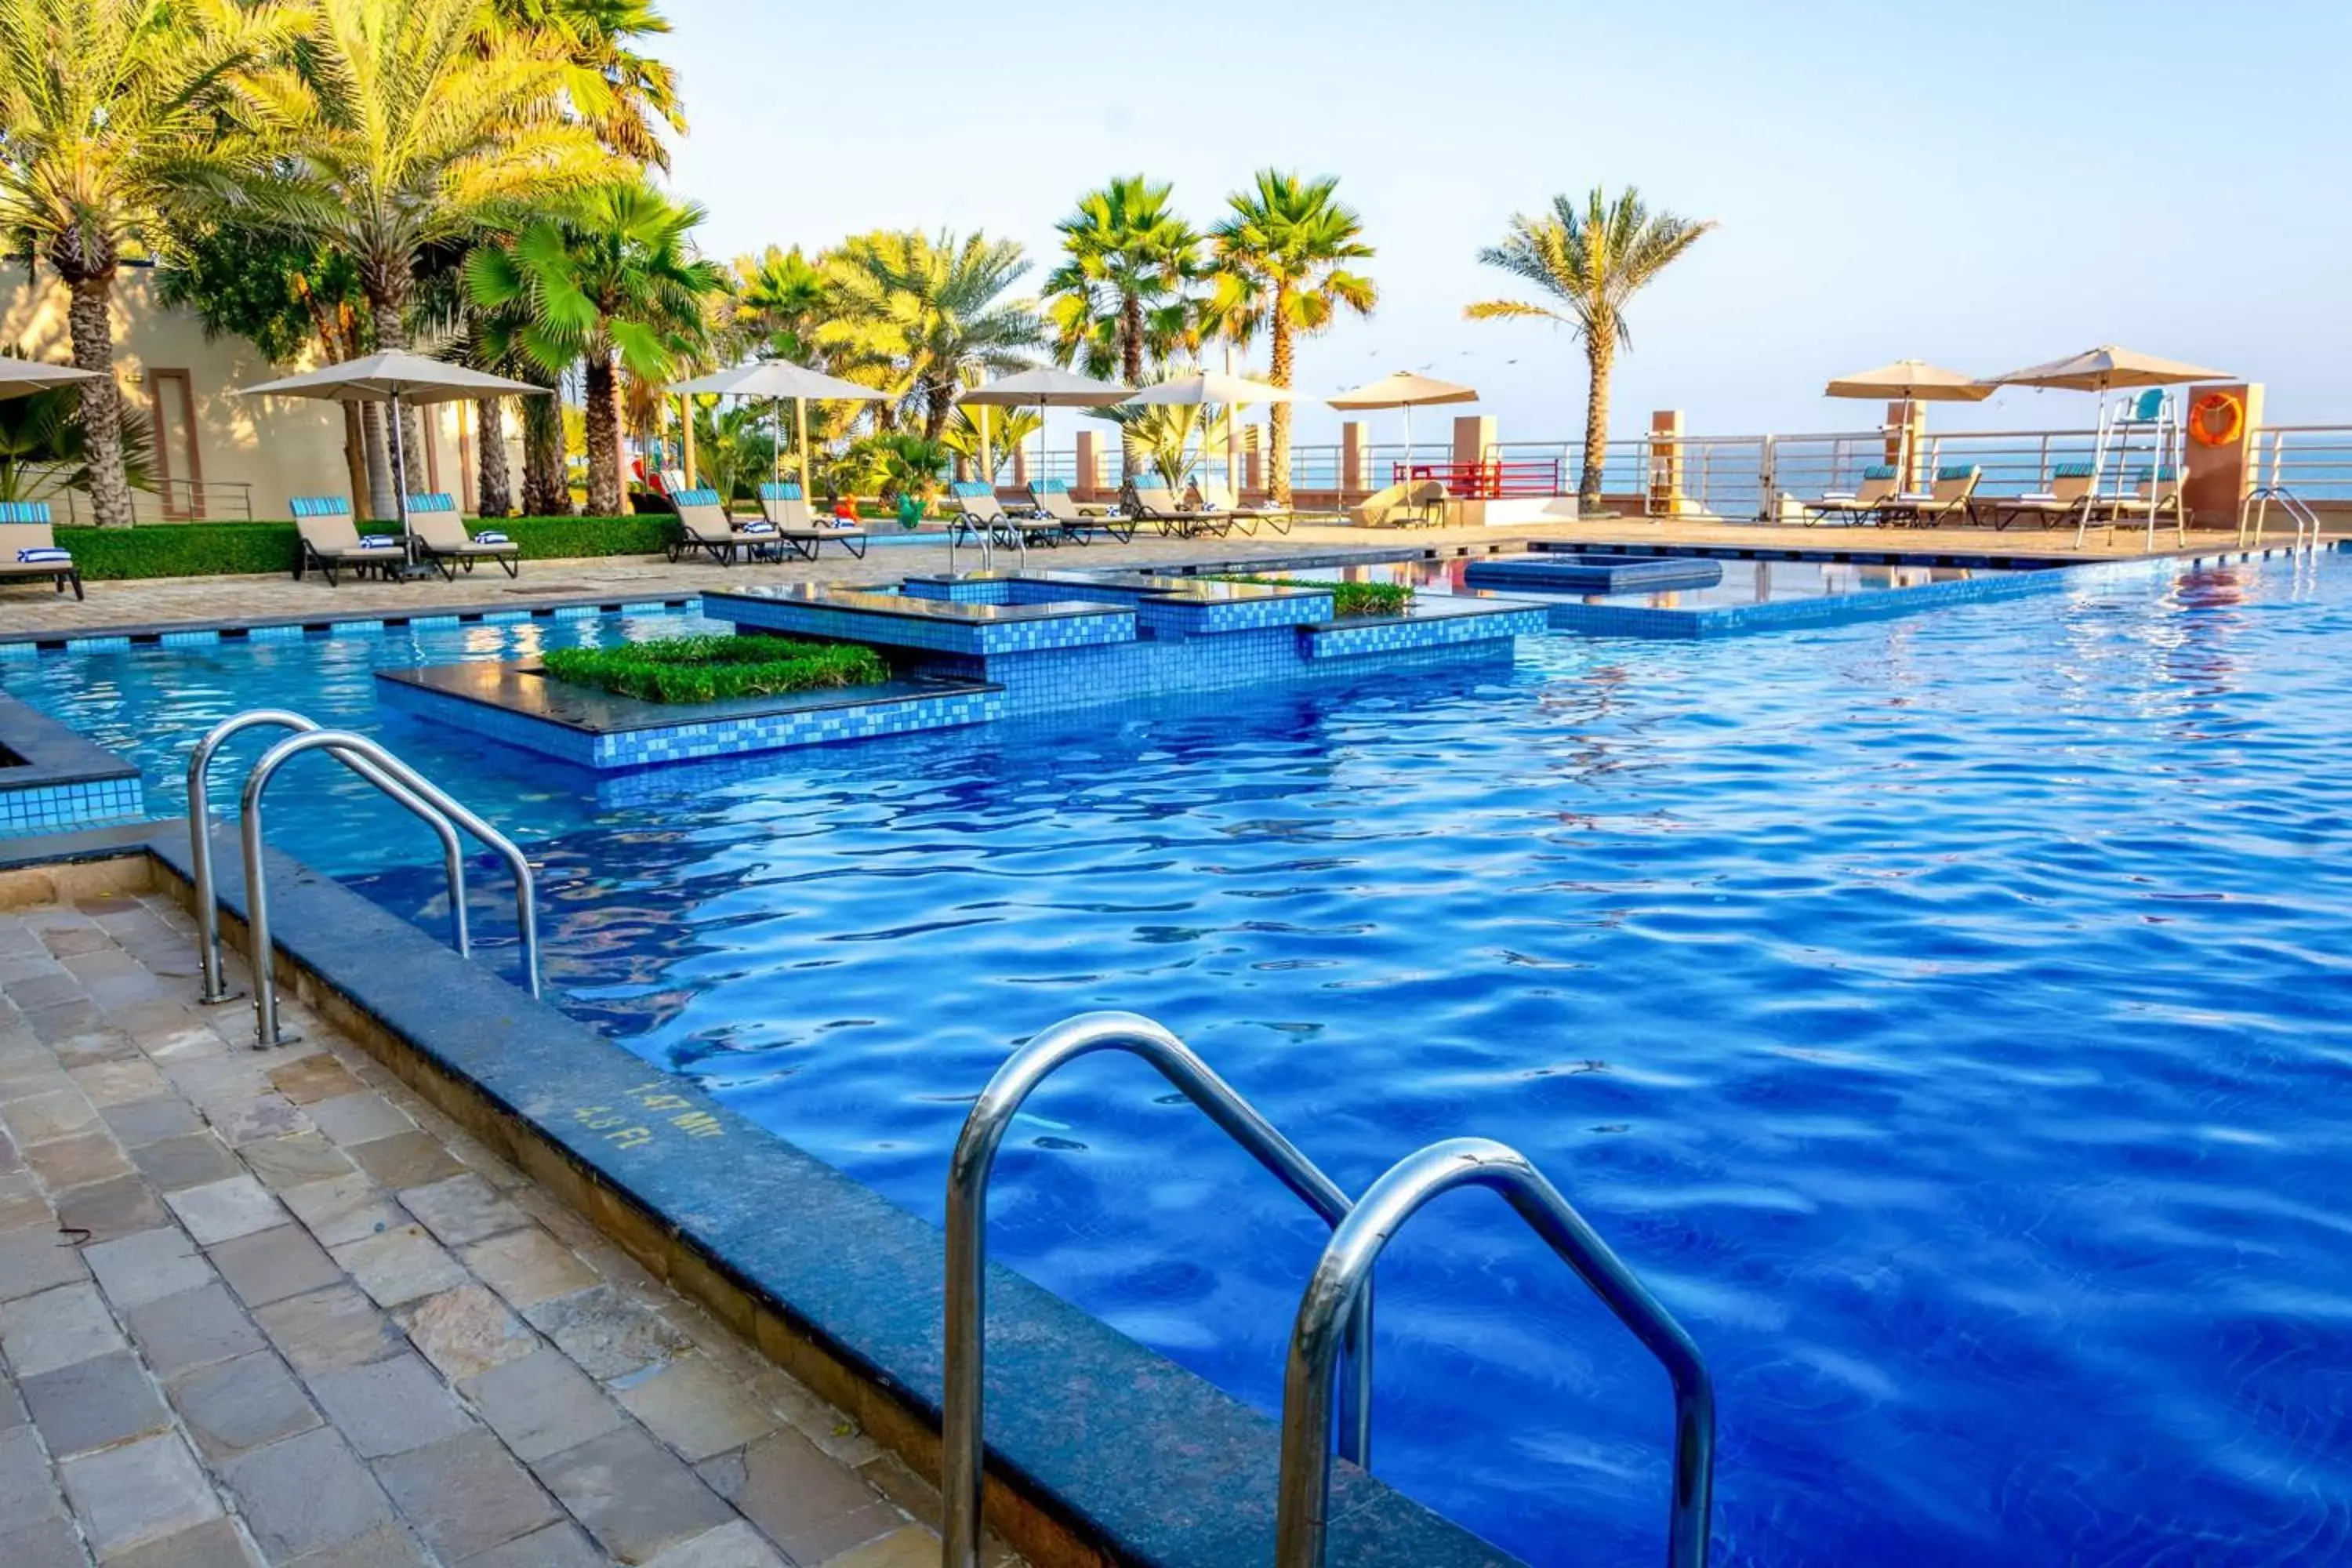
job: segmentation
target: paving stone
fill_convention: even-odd
[[[288,1223],[288,1212],[257,1180],[241,1172],[227,1178],[166,1193],[166,1200],[198,1242],[209,1246]]]
[[[353,1287],[338,1286],[257,1309],[253,1315],[280,1352],[306,1379],[367,1364],[405,1349],[405,1341],[388,1318]]]
[[[400,1193],[400,1202],[446,1246],[457,1247],[527,1226],[530,1218],[480,1175],[470,1172],[429,1184],[406,1188]]]
[[[222,1517],[136,1549],[109,1562],[107,1568],[252,1568],[257,1562],[231,1521]]]
[[[626,1420],[616,1402],[558,1352],[543,1349],[527,1357],[495,1369],[460,1384],[460,1390],[501,1439],[526,1461],[537,1461],[621,1427]]]
[[[597,1276],[571,1251],[545,1231],[536,1226],[495,1236],[458,1250],[463,1264],[518,1309],[528,1309],[552,1299],[591,1288],[597,1283]]]
[[[28,1173],[0,1178],[0,1236],[30,1228],[48,1232],[54,1240],[55,1213]],[[0,1267],[0,1295],[4,1295],[11,1282],[5,1267]]]
[[[260,1334],[222,1285],[215,1284],[159,1299],[131,1310],[126,1316],[132,1334],[152,1370],[165,1378],[265,1348]]]
[[[456,1400],[425,1363],[412,1353],[310,1378],[312,1394],[360,1456],[373,1459],[397,1454],[467,1431],[472,1425]]]
[[[142,1544],[174,1535],[223,1512],[215,1493],[184,1443],[175,1435],[167,1434],[63,1461],[60,1469],[68,1493],[99,1558],[109,1559]]]
[[[323,1135],[313,1131],[289,1136],[264,1139],[243,1143],[236,1152],[263,1184],[277,1192],[310,1183],[351,1174],[355,1169],[349,1159]]]
[[[210,1131],[161,1140],[130,1151],[131,1161],[150,1182],[166,1194],[223,1183],[243,1175],[243,1170],[226,1146]]]
[[[346,1147],[415,1131],[412,1121],[376,1093],[363,1091],[316,1101],[305,1109],[311,1122],[336,1143]]]
[[[30,1418],[23,1405],[15,1383],[6,1374],[5,1369],[0,1369],[0,1431],[6,1431],[25,1425]]]
[[[892,1534],[852,1551],[823,1564],[823,1568],[931,1568],[940,1561],[941,1548],[939,1537],[920,1526],[909,1525]]]
[[[53,1456],[63,1458],[116,1444],[168,1427],[169,1416],[144,1368],[128,1350],[96,1356],[23,1380],[23,1396]]]
[[[354,1171],[352,1174],[286,1188],[280,1194],[287,1206],[309,1227],[321,1245],[331,1248],[389,1230],[404,1223],[405,1214],[364,1175]]]
[[[25,1379],[123,1348],[122,1339],[97,1289],[87,1282],[63,1286],[0,1306],[0,1342],[17,1378]]]
[[[146,1055],[158,1063],[173,1064],[226,1056],[233,1048],[226,1038],[207,1023],[184,1016],[176,1022],[150,1028],[132,1028],[133,1040]]]
[[[52,1049],[59,1064],[68,1069],[121,1060],[140,1060],[136,1047],[125,1034],[100,1026],[53,1041]]]
[[[653,1432],[690,1460],[698,1460],[738,1447],[779,1429],[782,1418],[761,1403],[740,1378],[703,1355],[686,1355],[674,1360],[646,1379],[614,1390],[621,1403]]]
[[[574,1525],[565,1522],[552,1525],[466,1560],[463,1568],[607,1568],[611,1560],[594,1548]]]
[[[268,1072],[272,1085],[291,1102],[301,1105],[362,1092],[364,1087],[331,1054],[319,1052]]]
[[[798,1432],[784,1429],[740,1450],[708,1460],[697,1468],[706,1481],[774,1540],[797,1562],[817,1563],[891,1531],[906,1522],[904,1513],[882,1498],[854,1471],[830,1459]]]
[[[322,1428],[296,1436],[244,1456],[225,1467],[224,1479],[239,1500],[249,1530],[265,1552],[273,1559],[289,1559],[350,1541],[392,1522],[391,1509],[376,1483],[332,1430]]]
[[[63,1518],[47,1520],[24,1531],[0,1534],[0,1563],[10,1568],[86,1568],[90,1560],[71,1523]]]
[[[5,1122],[16,1143],[27,1147],[92,1130],[99,1124],[99,1112],[77,1087],[68,1087],[0,1105],[0,1122]]]
[[[112,947],[111,940],[102,930],[94,926],[71,926],[42,932],[42,941],[50,953],[58,958],[103,951]]]
[[[134,1169],[109,1133],[100,1131],[27,1147],[23,1152],[26,1163],[53,1192],[131,1174]]]
[[[214,1280],[214,1270],[186,1235],[176,1226],[164,1223],[154,1228],[85,1247],[84,1256],[109,1300],[120,1310],[126,1310],[166,1296],[201,1288]]]
[[[254,1141],[277,1138],[312,1131],[310,1122],[301,1110],[274,1092],[254,1094],[205,1106],[204,1115],[224,1140],[238,1149]]]
[[[665,1550],[647,1568],[792,1568],[749,1524],[737,1521]]]
[[[137,1176],[126,1176],[72,1188],[59,1194],[56,1203],[59,1227],[89,1233],[84,1247],[114,1240],[167,1225],[170,1217],[154,1191]]]
[[[466,1273],[422,1228],[411,1224],[331,1249],[331,1256],[378,1304],[388,1307],[465,1284]]]
[[[605,1284],[542,1303],[525,1312],[526,1318],[593,1377],[607,1381],[669,1359],[690,1348],[690,1341],[654,1312]]]
[[[202,1131],[204,1123],[192,1106],[175,1094],[164,1093],[101,1107],[99,1112],[123,1145],[131,1147]]]
[[[424,1549],[403,1525],[395,1522],[379,1526],[352,1540],[324,1548],[298,1559],[291,1568],[429,1568]]]
[[[341,1281],[343,1273],[301,1226],[289,1223],[222,1242],[210,1249],[211,1261],[245,1305],[254,1309]]]
[[[386,1138],[343,1145],[350,1157],[381,1185],[394,1190],[422,1187],[464,1173],[465,1170],[429,1132],[412,1131]]]
[[[103,1016],[95,1005],[85,998],[51,1006],[26,1009],[24,1017],[37,1037],[52,1046],[97,1031],[103,1026]],[[79,989],[80,984],[68,976],[68,981]]]
[[[272,1091],[252,1050],[239,1049],[197,1058],[175,1058],[164,1065],[165,1078],[184,1095],[201,1108],[233,1105]]]
[[[383,1460],[375,1468],[379,1479],[397,1507],[425,1542],[446,1559],[459,1560],[557,1521],[559,1515],[536,1481],[489,1435],[477,1428]]]
[[[320,1424],[300,1385],[274,1354],[261,1352],[225,1363],[180,1380],[172,1390],[172,1401],[201,1453],[215,1465]]]
[[[393,1313],[416,1345],[446,1378],[456,1381],[475,1376],[493,1367],[533,1353],[540,1346],[539,1337],[485,1287],[470,1283],[412,1302]]]
[[[627,1563],[646,1563],[670,1546],[730,1522],[734,1513],[681,1462],[638,1428],[625,1426],[555,1455],[533,1468],[606,1552]]]
[[[11,978],[0,984],[0,988],[17,1007],[27,1012],[80,999],[83,994],[79,980],[52,962],[20,978]]]
[[[0,1234],[0,1302],[36,1294],[57,1286],[84,1279],[89,1275],[81,1252],[54,1230],[22,1229]]]
[[[0,1537],[30,1529],[45,1521],[65,1517],[66,1509],[52,1479],[49,1464],[36,1429],[26,1424],[0,1433]]]
[[[155,1099],[179,1103],[159,1071],[143,1059],[98,1062],[73,1069],[68,1076],[112,1125],[111,1109]]]

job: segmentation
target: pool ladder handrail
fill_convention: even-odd
[[[1047,1077],[1077,1058],[1103,1051],[1121,1051],[1143,1059],[1338,1232],[1352,1208],[1344,1193],[1177,1037],[1152,1020],[1125,1012],[1093,1012],[1074,1016],[1035,1036],[999,1068],[969,1112],[951,1157],[947,1194],[942,1479],[944,1568],[977,1568],[980,1560],[984,1454],[984,1348],[987,1193],[998,1148],[1024,1101]],[[1347,1458],[1369,1469],[1371,1293],[1368,1287],[1354,1299],[1343,1339],[1356,1360],[1340,1437]]]
[[[1354,1320],[1355,1303],[1370,1290],[1373,1267],[1401,1227],[1433,1198],[1460,1186],[1483,1186],[1498,1193],[1664,1366],[1674,1388],[1675,1407],[1668,1563],[1671,1568],[1706,1568],[1716,1438],[1712,1381],[1695,1342],[1540,1172],[1518,1152],[1488,1139],[1459,1138],[1433,1144],[1407,1156],[1371,1184],[1336,1229],[1303,1294],[1286,1366],[1275,1568],[1324,1568],[1332,1459],[1331,1403],[1338,1356]]]
[[[243,860],[247,885],[249,937],[255,979],[256,1048],[266,1048],[288,1038],[279,1029],[263,854],[263,792],[284,763],[310,751],[322,751],[427,823],[443,843],[457,951],[470,958],[463,847],[457,832],[463,828],[505,859],[516,876],[518,921],[526,983],[532,996],[541,995],[535,876],[528,858],[512,841],[377,742],[351,731],[326,730],[305,716],[280,710],[254,710],[223,721],[198,742],[188,765],[192,874],[195,886],[204,1001],[212,1004],[235,998],[223,974],[208,791],[209,763],[222,742],[245,729],[268,725],[299,731],[273,747],[248,770],[241,794]]]

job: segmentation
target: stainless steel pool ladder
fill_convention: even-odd
[[[280,1042],[274,970],[269,955],[268,889],[263,871],[262,795],[276,772],[293,757],[316,749],[332,757],[432,826],[443,847],[455,945],[461,956],[471,957],[461,827],[504,858],[516,874],[518,914],[526,981],[534,997],[541,992],[534,873],[526,857],[510,840],[376,742],[350,731],[331,731],[300,714],[280,710],[253,710],[232,717],[208,731],[191,753],[187,772],[191,853],[204,1003],[217,1005],[240,994],[226,984],[222,959],[209,804],[209,771],[213,758],[226,740],[249,728],[276,727],[299,731],[267,752],[247,773],[242,791],[242,839],[255,985],[257,1049]]]
[[[1433,1144],[1409,1155],[1371,1184],[1335,1230],[1303,1295],[1288,1352],[1285,1379],[1276,1556],[1276,1568],[1324,1568],[1332,1459],[1332,1389],[1341,1347],[1355,1332],[1357,1304],[1370,1290],[1374,1263],[1404,1224],[1431,1200],[1457,1187],[1475,1185],[1496,1191],[1666,1368],[1675,1403],[1668,1562],[1670,1568],[1704,1568],[1707,1555],[1715,1439],[1712,1381],[1695,1342],[1582,1217],[1523,1154],[1491,1140],[1464,1137]]]
[[[1074,1059],[1100,1051],[1124,1051],[1148,1063],[1329,1225],[1339,1227],[1351,1208],[1344,1193],[1175,1036],[1151,1020],[1124,1012],[1081,1014],[1041,1033],[1007,1058],[975,1101],[954,1148],[948,1182],[942,1479],[944,1518],[942,1562],[946,1568],[976,1568],[980,1561],[983,1446],[986,1216],[988,1184],[999,1146],[1024,1102],[1044,1079]],[[1348,1407],[1340,1421],[1341,1451],[1355,1463],[1369,1468],[1371,1293],[1369,1282],[1350,1300],[1349,1322],[1339,1335],[1354,1360]]]
[[[2322,541],[2321,521],[2308,503],[2284,482],[2285,432],[2273,432],[2271,442],[2270,478],[2249,491],[2241,501],[2238,538],[2239,546],[2262,546],[2269,509],[2274,504],[2285,512],[2294,526],[2294,550],[2316,549]],[[2258,476],[2262,458],[2257,450],[2252,462]]]

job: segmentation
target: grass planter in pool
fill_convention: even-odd
[[[1263,576],[1224,575],[1214,580],[1330,592],[1333,597],[1335,616],[1343,618],[1358,616],[1394,616],[1403,614],[1413,600],[1414,589],[1409,584],[1387,583],[1343,582],[1328,583]]]
[[[543,657],[543,671],[551,679],[656,703],[688,704],[881,684],[891,678],[887,664],[871,648],[856,645],[812,643],[754,636],[715,636],[678,638],[608,647],[551,650]]]

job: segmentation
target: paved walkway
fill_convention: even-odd
[[[304,1043],[257,1055],[239,1037],[247,1009],[195,1007],[192,924],[160,896],[0,912],[0,1550],[5,1568],[104,1563],[124,1568],[213,1568],[298,1563],[307,1568],[560,1568],[611,1563],[677,1568],[932,1568],[936,1495],[834,1411],[649,1277],[514,1170],[439,1117],[306,1010],[288,1005]]]

